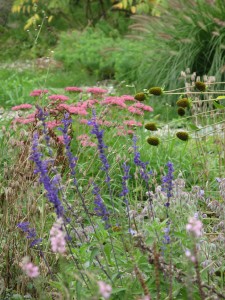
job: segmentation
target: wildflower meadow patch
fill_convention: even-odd
[[[70,86],[56,93],[50,89],[39,89],[30,92],[30,102],[12,107],[14,118],[2,127],[2,141],[1,152],[4,157],[1,162],[3,172],[1,188],[1,231],[3,237],[0,246],[2,254],[0,267],[2,288],[1,299],[131,299],[139,300],[157,299],[225,299],[224,286],[224,190],[223,154],[219,155],[217,163],[205,151],[204,141],[215,151],[214,146],[221,148],[224,140],[216,126],[223,123],[223,92],[212,89],[212,81],[201,81],[190,76],[190,82],[186,81],[183,89],[168,92],[159,87],[145,89],[135,95],[119,95],[110,93],[107,88]],[[182,108],[182,113],[178,111],[178,118],[165,124],[154,115],[154,100],[178,94],[178,99],[174,104],[174,110]],[[213,132],[216,127],[218,135],[202,134],[205,128]],[[209,170],[213,165],[214,172],[209,178]],[[203,162],[194,159],[203,155]],[[214,182],[212,176],[218,172]],[[206,120],[210,116],[214,122]]]

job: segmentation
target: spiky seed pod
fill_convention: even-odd
[[[185,109],[183,107],[179,107],[177,111],[178,115],[183,116],[185,115]]]
[[[176,135],[179,139],[183,141],[187,141],[189,138],[189,134],[188,133],[183,131],[180,131],[176,133]]]
[[[148,137],[147,140],[148,144],[152,145],[153,146],[158,146],[160,142],[159,138],[157,137],[151,136],[153,137]]]
[[[190,106],[190,102],[189,102],[188,98],[182,98],[180,99],[176,102],[177,106],[185,108]]]
[[[159,96],[163,94],[163,91],[161,87],[153,87],[149,89],[149,93],[155,95],[155,96]]]
[[[156,123],[152,122],[148,122],[150,123],[145,124],[144,128],[145,126],[145,129],[152,131],[157,131],[157,128]]]
[[[145,94],[142,92],[138,92],[140,93],[137,93],[134,97],[136,100],[141,101],[141,102],[145,100],[146,98]]]
[[[197,81],[196,83],[195,81],[195,86],[199,91],[204,92],[206,89],[206,84],[203,82]]]

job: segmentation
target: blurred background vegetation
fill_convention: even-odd
[[[6,104],[13,101],[16,92],[11,93],[10,86],[17,86],[17,99],[24,97],[23,87],[32,75],[36,86],[46,84],[57,87],[73,84],[80,85],[94,84],[98,81],[112,80],[116,83],[123,81],[127,84],[135,85],[136,89],[142,89],[157,85],[163,85],[165,89],[179,88],[179,77],[181,72],[190,67],[190,72],[197,72],[197,75],[215,75],[218,81],[224,80],[225,64],[225,9],[224,0],[124,0],[120,1],[108,0],[0,0],[0,61],[2,86],[0,90],[0,96]],[[50,76],[46,77],[46,70],[50,64],[54,70]],[[21,76],[15,78],[15,69]],[[29,67],[35,67],[35,74]]]

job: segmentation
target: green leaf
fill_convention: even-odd
[[[111,262],[111,245],[110,244],[106,244],[104,247],[104,251],[109,262],[110,264]]]
[[[111,294],[117,294],[121,292],[126,291],[126,288],[116,288],[114,289],[113,289]]]
[[[94,247],[91,253],[89,261],[91,265],[95,256],[96,257],[97,256],[99,252],[99,248],[95,247]]]
[[[199,130],[201,129],[196,126],[197,125],[191,124],[189,124],[190,129],[193,130]]]
[[[225,106],[224,106],[220,104],[215,101],[214,100],[213,104],[216,108],[220,109],[224,109],[225,107]],[[224,98],[225,100],[225,95]],[[217,97],[217,99],[218,99],[218,98]]]
[[[219,96],[215,99],[222,100],[220,99],[225,99],[225,95],[223,96]]]

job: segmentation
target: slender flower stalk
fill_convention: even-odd
[[[70,138],[68,135],[68,131],[69,127],[72,123],[72,118],[71,120],[69,113],[65,113],[63,121],[62,119],[63,127],[64,128],[58,128],[62,131],[63,135],[63,138],[66,150],[66,155],[69,163],[70,173],[72,175],[73,183],[80,198],[82,203],[83,208],[90,223],[95,233],[96,233],[96,229],[90,216],[84,197],[80,191],[76,177],[76,173],[75,169],[77,161],[77,157],[73,156],[70,145]],[[105,274],[108,278],[110,281],[111,279],[108,273],[104,268],[98,256],[96,256],[96,259],[100,267]],[[68,242],[68,246],[71,253],[71,247],[69,243]],[[103,256],[104,254],[104,250],[102,250]],[[76,264],[76,260],[74,257],[74,261]],[[66,226],[65,228],[66,232],[67,232]]]
[[[46,122],[46,119],[48,115],[48,113],[43,110],[40,106],[36,105],[37,111],[36,116],[42,123],[44,136],[46,143],[48,151],[50,156],[52,157],[53,153],[52,154],[52,150],[50,146],[50,136],[48,134],[48,130]]]
[[[147,169],[148,162],[145,162],[141,161],[140,157],[140,153],[137,144],[137,135],[136,137],[134,134],[133,139],[134,158],[133,160],[135,165],[139,168],[141,177],[145,182],[148,193],[149,196],[150,194],[150,185],[149,187],[150,174],[152,174],[152,171],[148,172]],[[152,202],[152,198],[150,196],[149,198],[149,202],[151,213],[153,219],[153,221],[155,217],[154,214]]]
[[[173,183],[173,178],[174,180],[173,174],[174,170],[172,161],[167,163],[168,171],[167,175],[163,176],[162,181],[162,190],[167,193],[167,203],[166,201],[165,205],[167,208],[170,206],[170,198],[171,198],[173,194],[172,195]],[[167,213],[167,219],[168,217],[168,211]]]
[[[126,206],[128,218],[129,226],[129,230],[131,230],[131,223],[130,216],[129,203],[127,197],[127,196],[129,192],[127,184],[127,182],[130,177],[129,172],[131,167],[124,162],[122,168],[123,166],[124,176],[122,178],[122,192],[120,194],[121,197],[123,197],[124,202]],[[131,240],[131,235],[130,238]]]
[[[95,204],[95,208],[94,209],[98,217],[99,215],[105,223],[106,230],[107,229],[110,227],[109,222],[109,212],[108,212],[106,207],[101,196],[99,192],[100,192],[99,187],[95,184],[93,182],[93,188],[92,192],[95,197],[94,204]]]
[[[97,147],[98,147],[99,157],[102,163],[102,167],[101,169],[105,172],[106,176],[105,182],[107,183],[108,188],[110,196],[111,206],[112,204],[114,214],[117,219],[118,219],[118,216],[116,215],[115,206],[112,194],[112,189],[111,189],[109,172],[110,166],[107,158],[105,154],[105,149],[108,147],[104,144],[103,137],[104,130],[100,130],[98,123],[97,124],[96,113],[94,109],[92,112],[92,118],[88,123],[89,126],[92,126],[91,134],[94,134],[96,137],[98,142]]]

